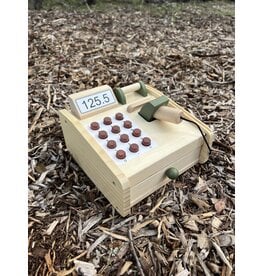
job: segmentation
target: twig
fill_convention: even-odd
[[[216,250],[217,252],[217,253],[223,262],[228,266],[231,271],[234,269],[232,267],[228,260],[224,254],[224,253],[220,247],[212,240],[211,239],[212,244]]]
[[[155,271],[157,271],[157,267],[155,259],[153,255],[152,248],[152,244],[149,240],[149,246],[148,247],[151,259],[152,262],[154,267]]]
[[[46,109],[49,110],[51,101],[51,96],[50,92],[51,86],[52,85],[48,84],[47,91],[48,100]]]
[[[223,54],[221,53],[207,54],[203,54],[195,52],[190,53],[194,56],[201,57],[213,57],[220,56]]]
[[[128,241],[128,238],[124,236],[117,234],[111,232],[107,230],[102,227],[97,227],[100,229],[106,234],[116,239],[122,240],[124,241]]]
[[[28,177],[34,182],[36,181],[34,177],[29,174],[28,173]]]
[[[194,247],[194,251],[202,268],[206,276],[210,276],[212,275],[211,273],[202,259],[199,253],[198,252],[196,247]]]
[[[90,7],[87,2],[85,2],[86,6],[90,12],[92,11]]]
[[[69,210],[69,213],[66,225],[66,241],[68,237],[69,228],[70,224],[71,210]]]
[[[155,210],[159,208],[159,207],[162,203],[164,199],[166,199],[167,196],[166,195],[162,197],[157,203],[150,211],[150,214],[152,214],[156,211]]]
[[[233,84],[236,82],[233,80],[221,82],[222,81],[216,81],[206,80],[205,83],[217,85],[222,85]]]
[[[87,255],[88,259],[91,253],[102,241],[108,237],[108,234],[103,234],[87,249],[89,250],[85,251]],[[128,222],[134,219],[135,217],[136,216],[132,216],[117,224],[109,230],[115,230],[121,227]]]
[[[34,118],[33,117],[33,122],[29,130],[29,135],[34,128],[36,124],[36,123],[40,117],[42,112],[44,109],[44,107],[40,107],[37,112]]]
[[[84,256],[87,252],[86,250],[82,252],[82,253],[75,257],[71,259],[69,259],[68,263],[69,263],[78,259]]]
[[[146,275],[144,273],[142,267],[136,252],[135,249],[133,242],[133,236],[132,238],[131,228],[129,227],[128,233],[130,242],[131,250],[134,256],[139,270],[141,275],[144,276]]]

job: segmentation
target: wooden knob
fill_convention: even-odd
[[[181,121],[181,117],[183,114],[183,112],[181,110],[174,108],[166,106],[160,106],[157,111],[154,113],[153,117],[159,120],[170,122],[175,124],[179,124]]]

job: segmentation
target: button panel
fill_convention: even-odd
[[[156,146],[156,142],[151,139],[140,127],[125,114],[118,112],[109,116],[105,116],[95,121],[89,121],[88,125],[85,125],[86,128],[96,140],[105,150],[112,159],[117,163],[123,164],[132,159],[136,157],[140,157],[144,153]]]

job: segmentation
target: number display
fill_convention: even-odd
[[[90,95],[76,100],[76,103],[81,113],[83,114],[98,108],[100,108],[110,104],[115,103],[115,99],[111,91],[110,90],[106,90],[108,91],[105,91]]]

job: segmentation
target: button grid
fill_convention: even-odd
[[[113,115],[104,117],[99,120],[89,122],[86,128],[96,140],[105,150],[114,161],[119,164],[123,164],[132,159],[140,156],[144,153],[156,146],[156,142],[154,141],[126,115],[119,112]],[[100,128],[96,129],[98,124]]]

